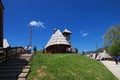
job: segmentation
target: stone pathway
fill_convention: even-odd
[[[101,61],[113,74],[120,80],[120,64],[119,62],[116,66],[116,63],[113,61]]]
[[[9,60],[3,63],[0,63],[0,80],[26,80],[26,78],[30,70],[30,65],[29,67],[30,62],[31,58],[32,60],[33,54],[22,54],[21,57],[14,59]]]

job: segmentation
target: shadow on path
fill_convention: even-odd
[[[22,71],[24,67],[25,66],[29,65],[29,62],[27,60],[18,58],[16,59],[11,59],[3,63],[0,63],[0,80],[17,80],[18,78],[18,76]]]

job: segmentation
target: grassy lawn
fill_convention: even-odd
[[[118,80],[111,72],[107,70],[107,68],[102,65],[103,64],[99,62],[82,55],[74,54],[36,54],[33,59],[31,63],[31,71],[27,78],[27,80]]]

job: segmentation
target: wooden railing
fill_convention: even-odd
[[[0,48],[0,62],[5,62],[3,61],[16,58],[20,58],[18,57],[22,54],[25,54],[26,52],[24,48],[22,47],[9,47],[7,48]]]
[[[5,49],[0,47],[0,62],[1,62],[5,61],[5,57],[6,53],[5,55]]]

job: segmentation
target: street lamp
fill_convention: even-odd
[[[32,48],[32,26],[30,24],[30,44],[29,44]]]

